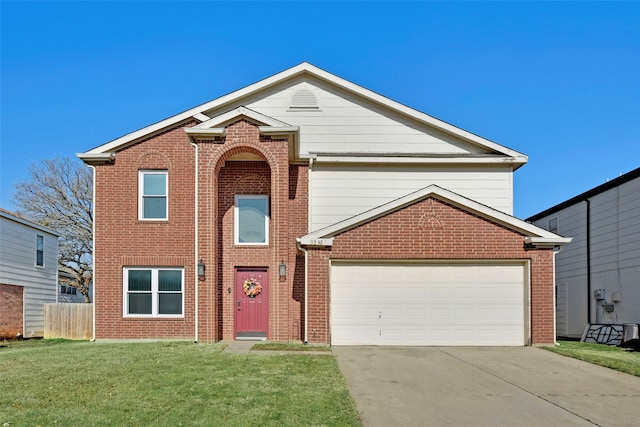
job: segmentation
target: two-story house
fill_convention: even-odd
[[[97,339],[165,338],[204,341],[244,339],[295,340],[333,344],[438,345],[523,345],[554,342],[553,249],[571,241],[513,217],[513,172],[527,162],[527,156],[410,108],[305,62],[258,82],[79,154],[95,171],[95,272],[94,281],[95,333]]]
[[[44,336],[44,303],[56,303],[58,262],[58,233],[6,210],[0,208],[0,338],[14,338],[19,335],[29,338]]]

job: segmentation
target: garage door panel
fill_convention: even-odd
[[[331,273],[331,317],[332,345],[363,344],[376,345],[525,345],[525,318],[524,265],[505,265],[400,265],[386,264],[382,265],[333,265]]]

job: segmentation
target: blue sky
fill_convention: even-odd
[[[514,173],[514,214],[522,219],[640,166],[640,2],[121,2],[1,2],[0,208],[14,210],[11,200],[15,183],[28,179],[28,165],[58,156],[72,156],[305,61],[425,113],[528,155],[529,163]]]

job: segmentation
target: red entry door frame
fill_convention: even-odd
[[[246,268],[236,267],[235,272],[235,317],[234,326],[236,339],[257,339],[255,340],[267,339],[268,330],[269,300],[269,279],[268,268]]]

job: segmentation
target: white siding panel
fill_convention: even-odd
[[[586,225],[586,203],[582,202],[534,222],[534,224],[548,230],[549,219],[558,218],[558,233],[567,237],[573,237],[573,241],[564,247],[560,253],[556,255],[556,282],[557,286],[556,323],[558,336],[572,338],[581,337],[587,322],[587,299],[588,295],[586,274],[587,264]]]
[[[640,179],[637,178],[591,197],[590,201],[591,211],[591,289],[606,289],[606,302],[611,302],[613,292],[621,292],[622,302],[614,304],[614,313],[605,313],[587,288],[587,202],[583,201],[535,222],[534,224],[546,229],[549,218],[558,217],[559,234],[575,238],[556,256],[556,284],[566,280],[566,304],[557,304],[558,333],[562,332],[562,319],[566,319],[566,337],[580,337],[589,318],[587,314],[588,299],[591,300],[591,322],[598,321],[616,323],[640,323]]]
[[[482,168],[475,171],[458,168],[430,167],[431,168],[370,166],[368,167],[315,165],[311,174],[310,184],[311,206],[311,231],[327,226],[388,202],[433,184],[510,214],[512,210],[512,188],[511,173],[508,168]]]
[[[57,266],[58,250],[57,237],[6,218],[0,216],[0,283],[22,286],[24,290],[24,337],[43,336],[44,330],[44,303],[51,303],[56,302],[57,285]],[[44,267],[35,266],[36,250],[36,235],[44,236]]]
[[[286,82],[265,94],[238,101],[247,107],[292,125],[300,127],[300,150],[303,155],[313,152],[419,153],[480,153],[486,150],[430,127],[420,125],[378,105],[364,100],[315,79],[307,77]],[[290,100],[295,92],[300,89],[312,90],[318,101],[319,110],[292,111],[289,107]],[[209,116],[230,110],[231,105],[217,111],[208,112]]]
[[[568,332],[567,309],[568,302],[567,293],[567,279],[562,279],[556,281],[556,332],[557,336],[566,337]]]

